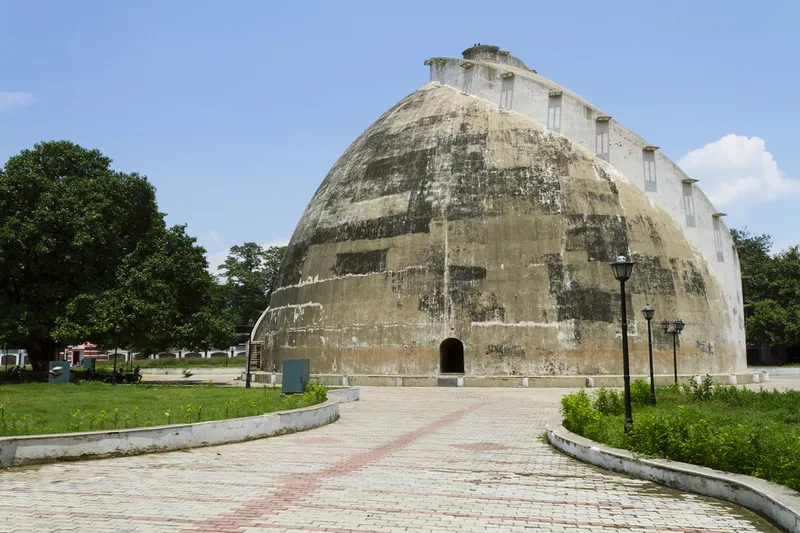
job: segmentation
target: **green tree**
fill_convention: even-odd
[[[181,346],[198,351],[208,350],[212,348],[224,348],[236,343],[235,322],[235,313],[225,306],[224,287],[213,281],[210,288],[210,301],[200,312],[195,314],[186,325],[181,333],[181,338],[185,339]]]
[[[228,256],[225,261],[219,268],[223,282],[226,305],[232,312],[234,320],[240,324],[245,324],[250,320],[257,320],[264,310],[268,306],[286,248],[285,246],[264,248],[253,242],[248,242],[241,245],[233,246],[230,250]]]
[[[112,331],[117,323],[123,327],[120,344],[153,350],[175,344],[193,318],[209,306],[209,288],[212,282],[202,250],[181,226],[167,229],[155,199],[155,190],[144,176],[111,170],[111,160],[96,150],[87,150],[69,141],[43,142],[10,158],[0,173],[0,337],[26,348],[34,368],[43,369],[56,352],[56,342],[91,341],[111,346],[115,343]]]
[[[213,338],[232,326],[216,313],[212,296],[213,280],[208,270],[203,248],[195,245],[195,239],[185,234],[185,226],[176,226],[167,230],[156,239],[157,248],[153,251],[129,254],[118,268],[114,282],[105,291],[82,294],[70,301],[64,313],[57,321],[56,338],[63,339],[75,338],[102,339],[107,345],[116,341],[110,334],[116,324],[122,325],[119,344],[146,353],[156,353],[176,346],[203,349],[206,339]]]
[[[742,275],[743,297],[745,308],[745,324],[747,340],[753,344],[787,345],[800,345],[800,255],[797,245],[772,256],[770,252],[772,242],[768,235],[751,235],[746,228],[742,230],[732,230],[732,235],[738,249]]]

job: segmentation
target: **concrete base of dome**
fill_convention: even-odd
[[[623,375],[582,376],[578,375],[536,376],[485,376],[445,374],[424,376],[420,375],[353,375],[331,374],[312,374],[311,378],[327,386],[380,386],[423,387],[447,386],[454,387],[507,387],[540,388],[623,387]],[[761,383],[769,381],[769,374],[765,372],[745,372],[733,374],[710,374],[714,382],[725,385],[740,385],[754,383]],[[281,373],[261,372],[251,373],[253,382],[276,386],[281,384],[282,378]],[[674,382],[674,376],[670,374],[655,375],[656,386],[668,386]],[[702,375],[678,374],[679,382],[684,383],[691,379],[701,379]],[[631,380],[640,379],[649,380],[649,376],[632,375]]]

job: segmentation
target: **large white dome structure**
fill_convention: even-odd
[[[608,263],[621,254],[638,263],[627,287],[633,373],[647,372],[647,326],[639,310],[649,303],[656,309],[655,328],[662,319],[682,318],[687,325],[681,337],[679,367],[682,373],[732,373],[746,369],[740,274],[736,250],[719,213],[692,179],[658,149],[579,96],[529,70],[522,61],[494,46],[476,46],[464,51],[462,58],[429,58],[430,82],[387,111],[352,144],[332,168],[307,207],[288,246],[278,286],[254,333],[264,369],[279,368],[283,358],[310,357],[314,372],[343,374],[596,375],[621,373],[619,289]],[[672,339],[655,331],[656,373],[672,373]]]

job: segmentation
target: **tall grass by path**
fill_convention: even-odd
[[[112,385],[95,382],[82,382],[59,385],[32,383],[0,386],[0,436],[4,436],[120,429],[182,423],[188,423],[258,415],[269,412],[305,407],[326,401],[325,388],[315,383],[310,384],[305,394],[282,396],[279,389],[264,387],[252,388],[201,386],[127,385]]]
[[[583,390],[564,396],[561,401],[565,428],[593,440],[645,456],[660,457],[763,478],[800,491],[800,391],[753,391],[742,388],[713,385],[708,377],[703,382],[657,389],[657,407],[649,406],[649,384],[639,379],[632,384],[633,424],[628,433],[624,433],[624,404],[621,390],[599,389],[592,395]]]

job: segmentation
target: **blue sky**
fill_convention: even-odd
[[[541,74],[573,90],[690,168],[704,190],[722,201],[728,225],[771,234],[778,248],[800,243],[800,153],[797,146],[800,38],[796,32],[800,1],[609,1],[403,2],[151,1],[0,1],[0,139],[0,162],[41,140],[68,139],[112,157],[116,169],[144,173],[158,189],[158,202],[171,223],[185,223],[216,262],[230,245],[253,241],[264,244],[286,241],[315,190],[342,151],[385,110],[429,80],[423,61],[432,56],[455,56],[475,42],[496,44],[512,52]]]

